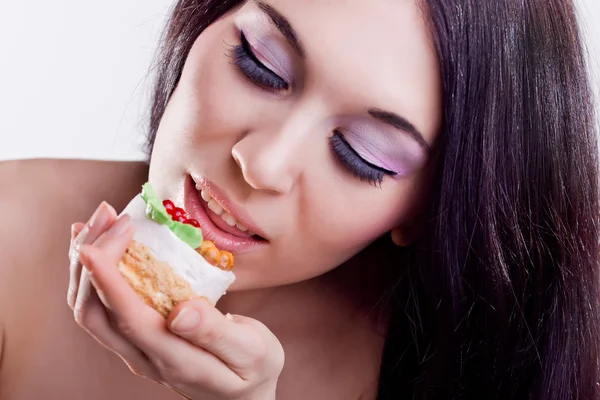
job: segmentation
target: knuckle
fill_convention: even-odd
[[[102,330],[107,325],[105,320],[103,311],[98,308],[94,304],[87,301],[76,301],[73,311],[75,322],[81,327],[90,332],[94,332]]]
[[[74,315],[75,322],[81,327],[89,331],[93,331],[97,328],[98,322],[95,317],[93,312],[88,307],[76,304],[73,311]]]
[[[248,398],[244,395],[246,395],[249,388],[248,384],[243,382],[233,383],[222,389],[221,392],[224,397],[228,399],[233,399]]]
[[[75,321],[78,325],[82,327],[86,327],[87,326],[88,318],[88,314],[86,311],[85,307],[77,306],[79,305],[75,304],[73,311]]]
[[[151,378],[151,377],[147,370],[144,368],[131,363],[125,361],[126,364],[130,371],[135,375],[139,377],[146,378]]]
[[[129,339],[136,337],[137,330],[133,324],[123,319],[119,318],[111,318],[110,320],[112,327],[126,338]]]
[[[73,313],[75,321],[80,327],[86,328],[91,325],[91,317],[89,308],[87,306],[87,302],[83,301],[80,299],[75,299],[73,309]]]
[[[269,350],[266,342],[262,337],[258,337],[253,340],[253,345],[248,347],[249,354],[252,361],[254,367],[262,366],[267,360],[269,356]]]
[[[70,308],[74,311],[76,299],[77,297],[77,289],[75,286],[71,285],[68,287],[67,296],[67,301]]]
[[[175,387],[178,387],[195,383],[194,382],[194,379],[189,372],[185,369],[174,365],[170,363],[159,360],[155,360],[154,363],[163,381]]]
[[[209,327],[200,332],[200,337],[203,344],[214,343],[218,343],[222,341],[223,339],[223,332],[222,332],[218,330],[213,327]]]
[[[285,355],[283,347],[279,341],[271,331],[262,323],[255,320],[249,319],[244,322],[249,325],[255,334],[255,338],[253,341],[253,346],[248,346],[255,361],[255,367],[268,370],[269,371],[281,371],[285,362]]]
[[[225,334],[222,330],[214,326],[210,319],[206,317],[200,312],[200,319],[202,322],[198,326],[194,334],[195,338],[194,342],[199,345],[202,346],[220,342],[223,340]]]

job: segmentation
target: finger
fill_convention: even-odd
[[[105,202],[102,202],[88,222],[73,241],[70,252],[70,276],[67,300],[70,307],[74,308],[76,301],[80,284],[80,279],[82,268],[79,258],[79,251],[82,245],[92,243],[113,223],[116,218],[116,213],[114,209]]]
[[[80,257],[82,264],[85,268],[83,269],[82,276],[86,274],[89,276],[99,274],[100,277],[107,275],[113,278],[117,282],[111,282],[111,285],[116,285],[128,295],[130,301],[139,302],[141,301],[122,278],[117,267],[122,257],[133,238],[134,228],[128,215],[124,215],[119,218],[91,245],[82,245],[80,251]],[[100,298],[104,303],[106,307],[112,308],[113,304],[104,300],[102,287],[101,285],[95,289],[99,292]],[[94,262],[97,258],[89,254],[101,253],[100,262]],[[97,264],[102,267],[96,271]],[[129,302],[121,301],[124,305]]]
[[[91,278],[101,300],[112,316],[116,330],[149,357],[165,380],[176,387],[193,383],[200,384],[223,391],[237,389],[246,383],[219,359],[210,353],[171,333],[167,328],[163,317],[143,302],[123,278],[116,267],[120,257],[115,249],[117,244],[99,240],[92,246],[83,246],[81,250],[81,259],[86,269],[90,271]]]
[[[71,225],[71,239],[72,243],[73,241],[79,234],[83,229],[85,226],[85,224],[80,222],[75,222],[75,223]]]
[[[159,377],[158,371],[151,363],[147,356],[112,328],[109,317],[104,307],[95,291],[91,290],[84,308],[76,308],[75,317],[76,323],[85,330],[101,344],[120,357],[134,374],[152,379],[155,379]]]
[[[138,349],[125,338],[112,328],[108,314],[95,289],[91,282],[89,270],[82,269],[74,313],[76,322],[100,343],[119,356],[135,374],[152,378],[158,377],[158,373],[145,354]],[[111,236],[115,236],[115,229],[119,229],[118,222],[113,219],[108,227],[111,232]],[[109,232],[105,229],[94,242],[105,242]],[[124,253],[124,247],[120,249],[113,245],[109,251]],[[120,225],[128,222],[128,217],[122,220]],[[73,226],[73,232],[77,231],[78,226]],[[128,242],[127,235],[123,241]],[[113,217],[117,214],[110,213]]]
[[[76,318],[80,315],[85,313],[89,303],[91,302],[94,297],[98,297],[102,300],[102,293],[98,293],[94,287],[91,278],[90,273],[87,269],[83,269],[80,274],[75,302],[73,308]],[[130,217],[126,216],[121,218],[115,222],[114,220],[111,225],[107,226],[105,230],[99,236],[94,243],[99,242],[106,241],[108,236],[110,238],[114,236],[121,240],[121,245],[120,249],[115,249],[113,245],[112,252],[119,251],[123,254],[128,243],[131,239],[132,231],[129,232],[129,237],[122,238],[115,234],[119,227],[128,222]],[[84,258],[83,255],[83,249],[91,245],[87,244],[83,244],[79,247],[78,256],[79,263],[82,264]]]
[[[71,238],[69,248],[69,260],[71,261],[73,256],[73,252],[75,240],[78,236],[85,226],[85,224],[78,222],[77,222],[71,225]]]
[[[143,309],[144,317],[161,322],[164,326],[164,321],[160,315],[147,306],[143,302],[123,278],[118,270],[117,266],[133,237],[134,228],[128,215],[123,215],[114,224],[91,245],[85,245],[81,247],[80,256],[82,263],[85,267],[84,273],[90,277],[97,292],[105,307],[111,311],[117,320],[128,320],[131,316],[135,316]]]
[[[278,351],[279,343],[272,333],[257,321],[238,316],[226,316],[208,302],[201,299],[194,299],[181,304],[173,310],[168,320],[169,329],[174,333],[194,344],[205,349],[223,361],[240,376],[247,377],[249,372],[264,371],[268,366],[269,357],[275,355],[268,353]]]

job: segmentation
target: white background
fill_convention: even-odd
[[[137,160],[145,157],[140,148],[144,138],[150,81],[147,76],[160,32],[172,0],[104,0],[100,1],[76,0],[1,0],[0,5],[0,159],[43,157],[87,158],[117,160]],[[583,28],[587,38],[596,89],[600,86],[600,0],[579,0],[579,8],[584,20]]]

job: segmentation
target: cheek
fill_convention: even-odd
[[[388,182],[388,188],[378,189],[361,182],[357,183],[352,190],[336,190],[332,187],[327,191],[322,187],[319,192],[316,188],[309,191],[313,193],[327,193],[327,196],[319,196],[319,201],[303,213],[306,217],[299,225],[300,238],[309,248],[311,253],[319,255],[320,260],[327,260],[328,266],[337,266],[358,253],[379,237],[385,234],[395,227],[409,221],[415,217],[415,207],[422,199],[421,182],[417,176],[412,179],[401,182]],[[324,184],[330,186],[330,182]]]
[[[296,282],[321,275],[342,264],[357,254],[379,237],[387,233],[393,228],[416,218],[420,206],[424,201],[425,188],[428,184],[424,172],[401,181],[387,180],[381,190],[363,182],[343,179],[338,175],[334,176],[327,175],[313,176],[306,181],[311,183],[299,190],[301,194],[297,204],[297,219],[290,223],[291,229],[271,249],[270,260],[252,281],[259,281],[265,284],[265,280],[279,284]]]
[[[233,60],[228,53],[231,47],[239,43],[229,25],[224,22],[218,22],[206,29],[195,42],[188,56],[180,79],[163,116],[157,138],[157,145],[166,145],[170,151],[174,148],[184,149],[186,154],[210,144],[217,139],[221,140],[229,135],[233,138],[245,131],[263,116],[255,95],[249,88],[248,84],[232,64]]]
[[[353,190],[331,190],[327,197],[329,206],[316,213],[317,217],[312,219],[312,223],[319,226],[319,231],[323,232],[321,241],[331,248],[336,248],[341,252],[354,254],[394,228],[409,222],[417,218],[420,207],[425,201],[425,190],[428,185],[425,173],[418,173],[409,178],[398,181],[390,179],[385,181],[382,188],[375,188],[358,180]]]
[[[290,230],[271,245],[267,254],[257,254],[240,257],[237,273],[239,279],[235,284],[234,290],[283,285],[311,279],[324,274],[345,262],[361,251],[376,239],[404,221],[411,220],[414,204],[418,203],[419,195],[417,180],[390,183],[388,190],[380,190],[359,182],[351,188],[332,187],[330,177],[323,176],[319,179],[313,179],[311,186],[302,190],[303,195],[299,202],[298,219],[289,222]],[[326,196],[315,196],[319,193],[327,193]]]
[[[319,243],[337,253],[346,254],[354,254],[383,234],[391,230],[406,214],[407,206],[409,202],[407,196],[395,191],[390,193],[381,193],[377,196],[366,196],[354,202],[351,196],[341,196],[337,193],[332,195],[329,200],[331,207],[327,210],[318,211],[311,215],[311,225],[315,228],[309,233],[309,237],[318,238]],[[377,190],[369,186],[366,190]]]

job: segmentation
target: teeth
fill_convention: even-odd
[[[208,208],[216,214],[220,216],[222,220],[232,227],[236,226],[240,231],[249,233],[249,235],[254,235],[254,233],[248,230],[248,228],[243,225],[236,220],[232,215],[224,211],[224,210],[210,195],[207,191],[203,190],[197,185],[196,187],[200,192],[201,197],[204,201],[208,203]]]
[[[235,218],[226,212],[221,215],[221,219],[226,222],[229,226],[235,226],[237,222]]]
[[[209,202],[212,198],[205,190],[201,190],[201,194],[200,192],[202,198],[205,202]]]
[[[208,208],[216,214],[219,215],[223,214],[223,209],[214,199],[210,199],[210,200],[208,203]]]

